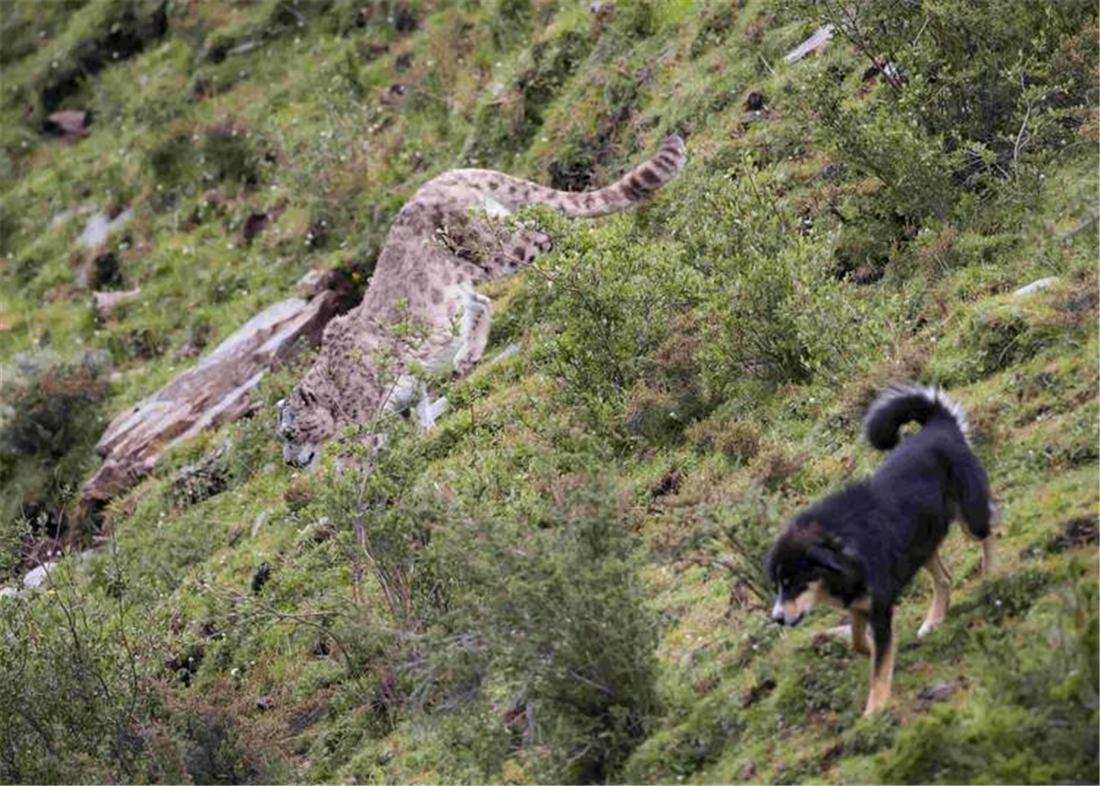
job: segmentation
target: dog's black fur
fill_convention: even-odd
[[[984,541],[990,534],[991,508],[987,475],[968,443],[966,418],[958,406],[938,390],[912,386],[896,386],[882,393],[865,415],[864,432],[872,447],[892,451],[874,474],[800,511],[777,541],[767,558],[767,572],[780,593],[772,618],[793,626],[803,618],[801,612],[793,619],[778,614],[818,580],[823,594],[845,608],[859,608],[871,626],[876,672],[890,646],[893,608],[900,594],[921,567],[934,558],[953,518],[959,516],[971,536]],[[922,430],[899,443],[899,428],[909,420],[922,424]]]

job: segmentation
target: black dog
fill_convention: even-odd
[[[864,418],[864,433],[871,445],[880,450],[894,449],[873,476],[828,497],[799,513],[774,545],[767,558],[767,570],[779,593],[772,614],[774,621],[794,626],[822,599],[850,610],[853,649],[872,656],[871,685],[865,715],[879,709],[889,700],[896,644],[892,631],[893,606],[902,590],[923,565],[933,580],[933,602],[918,634],[922,637],[941,623],[948,608],[949,577],[937,553],[952,519],[960,515],[967,532],[982,543],[982,573],[991,569],[990,500],[987,476],[967,441],[967,419],[959,406],[937,389],[914,386],[896,386],[879,395]],[[912,420],[921,423],[922,430],[899,444],[899,427]],[[869,623],[872,633],[869,651],[866,628]]]

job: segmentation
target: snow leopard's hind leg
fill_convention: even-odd
[[[467,312],[463,316],[463,333],[462,342],[454,357],[454,373],[456,377],[465,376],[482,357],[488,343],[491,320],[491,302],[488,297],[472,291],[464,306]]]

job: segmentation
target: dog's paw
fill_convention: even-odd
[[[917,633],[917,637],[922,639],[926,637],[941,625],[943,621],[942,619],[935,620],[925,619]]]

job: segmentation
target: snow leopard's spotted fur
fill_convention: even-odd
[[[481,358],[489,336],[490,301],[476,291],[477,284],[511,275],[551,247],[551,239],[541,232],[521,228],[509,237],[497,217],[529,204],[544,204],[572,217],[593,217],[629,208],[675,177],[685,162],[684,140],[674,135],[666,138],[657,155],[602,190],[580,193],[559,191],[491,170],[467,169],[448,171],[422,186],[400,212],[390,230],[362,303],[347,314],[332,320],[325,329],[319,358],[280,406],[278,429],[287,462],[302,466],[311,464],[321,444],[345,424],[370,424],[380,413],[407,409],[422,393],[422,386],[412,372],[418,368],[464,374]]]

